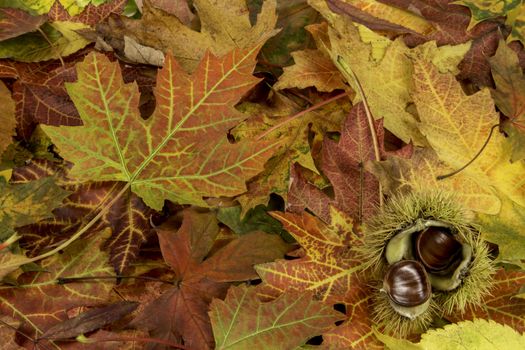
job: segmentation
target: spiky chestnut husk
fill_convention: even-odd
[[[464,312],[468,304],[479,304],[490,289],[495,268],[489,256],[488,247],[484,241],[480,238],[479,229],[471,222],[469,213],[455,201],[453,195],[443,192],[419,192],[393,196],[377,216],[365,225],[363,232],[363,244],[356,248],[366,267],[372,269],[375,279],[381,280],[388,263],[385,258],[385,252],[388,242],[400,232],[412,227],[416,221],[434,220],[447,225],[458,239],[472,248],[472,258],[466,268],[460,285],[452,291],[441,292],[434,290],[440,313]]]
[[[414,192],[406,194],[392,196],[380,212],[364,225],[363,232],[363,244],[355,248],[362,259],[365,268],[370,268],[374,273],[376,278],[381,279],[387,263],[384,257],[387,244],[395,235],[411,226],[419,219],[439,221],[449,225],[462,240],[467,235],[471,235],[474,230],[470,222],[468,212],[456,203],[450,194],[443,192]]]
[[[372,301],[372,320],[384,333],[391,334],[401,337],[405,337],[410,334],[424,332],[438,315],[440,310],[435,299],[431,298],[425,311],[413,319],[408,318],[398,313],[392,306],[389,298],[387,294],[381,291],[382,284],[378,283],[374,283],[372,287],[374,291],[374,295]]]

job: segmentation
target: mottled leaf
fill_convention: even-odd
[[[140,20],[121,18],[110,18],[107,24],[103,24],[97,27],[98,31],[107,37],[122,39],[126,35],[134,38],[139,44],[161,50],[165,53],[171,52],[185,71],[191,72],[196,68],[208,49],[215,56],[223,56],[235,48],[248,49],[264,41],[277,32],[274,28],[276,21],[275,9],[276,0],[266,0],[254,26],[250,22],[249,13],[245,0],[222,0],[218,1],[204,0],[196,0],[192,3],[197,8],[201,24],[201,31],[196,31],[186,26],[176,17],[152,6],[148,2],[144,2],[143,13]]]
[[[0,337],[3,342],[3,346],[2,344],[4,350],[20,350],[24,349],[16,343],[16,329],[20,326],[20,322],[10,317],[6,316],[2,316],[0,319]]]
[[[80,127],[61,127],[43,126],[63,157],[75,163],[70,176],[80,181],[99,180],[125,181],[131,185],[131,189],[143,199],[147,205],[157,210],[162,208],[165,198],[180,203],[205,204],[203,197],[237,195],[245,190],[245,181],[262,170],[263,164],[271,155],[278,142],[260,142],[247,140],[236,144],[229,144],[226,132],[242,118],[242,114],[233,108],[234,103],[257,82],[251,73],[258,47],[245,51],[234,51],[220,59],[208,54],[204,57],[196,72],[191,76],[184,73],[172,57],[168,56],[164,67],[159,73],[155,92],[157,104],[154,114],[146,121],[141,118],[138,109],[139,96],[136,84],[124,84],[121,77],[119,66],[110,62],[104,55],[90,54],[83,63],[77,66],[79,81],[68,86],[68,91],[81,115],[84,125]]]
[[[34,16],[22,10],[10,8],[0,8],[0,41],[16,37],[25,33],[35,31],[45,22],[45,16]]]
[[[292,349],[305,343],[308,339],[333,327],[335,322],[341,320],[344,316],[334,310],[331,306],[312,300],[312,293],[286,292],[274,301],[262,303],[258,298],[255,288],[249,288],[243,285],[236,287],[231,287],[224,301],[215,298],[211,304],[210,315],[217,349],[277,348],[284,349]]]
[[[46,177],[38,180],[18,185],[13,185],[7,184],[3,178],[0,178],[0,236],[2,240],[8,238],[13,228],[30,224],[52,216],[51,211],[62,203],[63,199],[70,194],[56,185],[54,179],[50,177]]]

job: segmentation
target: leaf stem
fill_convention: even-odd
[[[117,275],[113,276],[96,276],[74,277],[61,277],[57,278],[57,284],[66,284],[71,283],[82,282],[92,280],[120,279],[134,279],[152,281],[161,282],[167,284],[174,285],[174,283],[170,281],[165,280],[158,278],[146,276],[122,276]]]
[[[88,231],[109,209],[131,186],[131,184],[129,181],[109,202],[100,209],[99,213],[95,216],[84,226],[67,240],[55,248],[45,253],[27,260],[23,264],[34,262],[46,258],[55,254],[62,250],[68,246],[82,235]],[[9,265],[9,264],[3,266],[4,269],[8,269],[12,267],[16,268],[21,265],[17,263]]]
[[[292,121],[299,118],[304,115],[332,102],[348,95],[348,92],[343,93],[339,94],[328,99],[322,102],[312,106],[287,118],[284,120],[268,129],[257,137],[256,140],[259,141],[274,131]]]
[[[155,343],[169,346],[173,348],[180,349],[189,349],[183,345],[171,342],[172,341],[155,338],[143,337],[139,337],[125,336],[121,335],[121,336],[96,339],[92,339],[88,338],[90,344],[91,343],[108,342],[115,341],[129,341],[142,342]]]
[[[435,178],[438,180],[442,180],[455,175],[457,174],[466,168],[476,160],[481,154],[488,144],[496,127],[500,126],[499,122],[498,124],[493,125],[491,128],[488,136],[484,143],[475,156],[468,162],[460,168],[450,173],[444,175],[440,175]]]
[[[357,87],[358,92],[363,102],[363,104],[367,118],[373,145],[374,150],[374,154],[376,161],[381,161],[381,157],[379,149],[379,144],[377,135],[374,124],[374,119],[372,114],[369,108],[369,105],[363,88],[358,78],[355,73],[348,65],[344,60],[342,56],[337,56],[337,63],[341,68],[348,76],[352,77]],[[381,184],[379,182],[379,204],[381,208],[383,205],[383,193]]]

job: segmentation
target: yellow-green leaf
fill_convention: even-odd
[[[418,343],[411,343],[410,341],[402,339],[397,339],[387,335],[375,332],[376,336],[387,345],[389,349],[394,350],[455,350],[474,349],[478,350],[511,349],[525,349],[525,336],[519,333],[507,326],[489,320],[477,319],[473,321],[465,321],[454,324],[448,325],[441,329],[431,330],[422,335],[422,340]]]
[[[163,69],[159,72],[155,91],[156,108],[152,116],[146,120],[141,118],[138,107],[140,95],[136,84],[125,84],[122,79],[119,64],[110,62],[104,55],[92,53],[77,67],[78,81],[67,85],[67,89],[83,120],[83,127],[43,126],[62,156],[75,164],[69,176],[81,181],[105,180],[124,181],[152,208],[161,210],[165,199],[180,203],[188,203],[206,206],[203,197],[233,196],[246,191],[245,181],[260,172],[279,141],[261,142],[250,140],[232,144],[227,140],[227,132],[244,117],[233,106],[258,80],[251,75],[255,62],[258,46],[247,50],[236,50],[221,58],[206,54],[193,75],[186,74],[172,57],[168,55]]]

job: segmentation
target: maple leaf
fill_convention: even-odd
[[[272,299],[287,291],[312,291],[316,299],[331,303],[341,303],[346,306],[348,319],[344,324],[327,333],[327,340],[336,348],[344,348],[349,346],[366,348],[371,347],[377,347],[377,342],[372,335],[371,323],[368,310],[371,292],[368,286],[360,274],[362,270],[361,263],[351,248],[352,244],[359,244],[359,241],[352,231],[353,224],[351,219],[343,213],[332,208],[330,226],[325,224],[306,212],[299,214],[272,212],[271,215],[278,219],[299,244],[304,252],[299,258],[292,260],[284,260],[258,265],[255,268],[263,282],[258,288],[258,294]]]
[[[0,61],[0,77],[17,79],[13,85],[13,97],[16,102],[17,133],[25,139],[29,140],[37,123],[52,125],[82,125],[82,121],[76,109],[65,88],[65,83],[74,82],[77,78],[74,65],[84,58],[86,52],[82,51],[65,59],[63,67],[58,61],[50,61],[39,63],[24,64],[6,60]],[[122,65],[123,74],[125,83],[136,80],[142,93],[150,95],[154,80],[150,75],[148,70],[132,68]]]
[[[470,96],[465,95],[460,85],[451,74],[440,74],[434,66],[416,54],[414,58],[414,98],[421,121],[419,127],[440,159],[455,169],[459,168],[471,160],[483,145],[493,125],[499,124],[499,117],[496,112],[488,89],[484,89]],[[508,150],[509,144],[501,134],[494,133],[491,139],[475,162],[464,170],[465,175],[472,177],[478,183],[485,186],[491,186],[520,205],[525,205],[525,187],[521,180],[525,167],[523,163],[510,163]]]
[[[283,145],[267,163],[264,170],[247,184],[248,191],[237,197],[243,209],[242,213],[243,217],[249,209],[261,204],[267,205],[270,192],[282,196],[286,201],[290,165],[295,162],[300,164],[307,168],[317,172],[311,152],[310,136],[314,133],[317,140],[322,140],[324,133],[332,131],[338,131],[340,123],[348,106],[348,102],[341,99],[344,95],[332,97],[338,101],[321,101],[324,107],[303,110],[290,98],[283,94],[276,92],[268,102],[270,107],[253,104],[244,104],[240,106],[250,113],[253,117],[240,124],[231,131],[236,139],[261,139],[272,140],[284,138]]]
[[[276,0],[268,0],[264,2],[255,25],[250,24],[249,12],[245,0],[223,0],[219,1],[201,0],[196,0],[192,3],[197,8],[201,24],[201,31],[196,31],[186,26],[176,17],[154,7],[145,2],[141,19],[137,20],[125,18],[112,19],[105,25],[98,26],[97,30],[103,34],[113,38],[118,37],[123,39],[125,35],[133,38],[142,45],[159,49],[165,53],[171,52],[185,70],[189,72],[195,69],[207,50],[217,56],[223,56],[235,48],[248,49],[267,39],[278,32],[274,28],[276,21],[275,9],[276,5]]]
[[[233,286],[229,289],[224,301],[217,299],[213,300],[210,307],[210,316],[217,349],[277,348],[282,349],[292,349],[302,345],[310,338],[319,334],[333,327],[335,322],[341,320],[343,315],[336,311],[329,305],[312,300],[312,293],[287,292],[271,302],[262,303],[257,296],[256,289],[242,285],[237,287]]]
[[[3,82],[0,82],[0,148],[0,156],[4,151],[12,142],[12,137],[14,136],[14,132],[16,123],[15,118],[15,105],[10,92]]]
[[[45,21],[45,16],[34,16],[22,10],[10,8],[0,8],[0,41],[16,37],[25,33],[37,30]]]
[[[235,144],[228,143],[226,132],[244,117],[232,106],[258,81],[251,75],[258,46],[245,51],[236,50],[221,58],[217,58],[207,53],[193,75],[186,74],[171,56],[167,56],[165,66],[158,74],[155,92],[157,104],[153,114],[147,121],[141,118],[138,109],[139,96],[136,84],[123,84],[118,64],[110,62],[103,54],[89,54],[83,62],[77,66],[78,82],[68,85],[68,91],[80,114],[84,125],[80,127],[64,127],[42,126],[64,158],[75,163],[69,175],[79,181],[125,181],[138,196],[154,209],[161,210],[165,199],[180,203],[194,204],[206,206],[203,197],[218,196],[232,196],[245,191],[245,180],[258,174],[278,143],[246,141]]]
[[[88,241],[80,240],[73,243],[61,254],[56,254],[42,261],[41,265],[42,269],[37,272],[26,272],[17,277],[17,286],[0,286],[0,310],[2,314],[7,315],[21,322],[20,331],[27,335],[37,337],[43,334],[44,330],[58,322],[67,318],[67,311],[72,308],[82,306],[95,306],[106,302],[114,284],[106,280],[98,281],[94,283],[74,283],[62,286],[57,283],[59,278],[106,276],[112,275],[112,269],[108,262],[107,254],[101,251],[99,247],[106,238],[103,233]]]
[[[257,276],[252,265],[282,257],[287,250],[287,245],[276,235],[271,235],[260,232],[254,232],[237,238],[209,256],[213,245],[219,231],[218,223],[213,213],[199,213],[195,210],[188,209],[183,212],[183,222],[179,230],[175,232],[170,227],[169,223],[164,224],[158,231],[162,254],[165,260],[175,273],[177,281],[177,287],[170,288],[154,301],[150,302],[133,322],[134,326],[149,329],[151,336],[178,342],[182,340],[189,348],[202,349],[214,348],[210,322],[207,312],[213,297],[223,298],[229,286],[228,282],[253,279]]]
[[[507,133],[512,144],[512,152],[511,161],[517,161],[525,158],[525,81],[522,70],[519,65],[519,61],[516,53],[507,46],[501,39],[495,55],[489,59],[492,71],[492,75],[496,84],[496,89],[492,91],[492,95],[499,110],[510,119],[505,121],[502,125],[503,130]]]
[[[296,51],[291,54],[295,62],[294,66],[284,67],[284,73],[280,76],[278,81],[273,87],[277,89],[282,89],[295,87],[300,88],[305,88],[311,86],[315,86],[318,91],[324,91],[329,92],[338,89],[344,89],[345,85],[338,70],[333,64],[330,58],[325,55],[322,51],[318,50],[308,49],[309,50]]]
[[[382,120],[374,121],[374,133],[377,138],[378,145],[374,145],[374,141],[363,103],[359,103],[352,108],[343,125],[339,142],[334,141],[327,138],[323,140],[323,147],[321,155],[321,171],[331,182],[334,192],[334,198],[331,198],[322,191],[314,186],[306,183],[303,177],[298,174],[299,168],[294,169],[289,191],[288,209],[296,212],[308,208],[325,222],[329,222],[330,206],[335,206],[360,222],[374,214],[379,204],[379,183],[374,175],[364,169],[365,162],[387,156],[383,146],[384,134]],[[410,154],[411,146],[397,152],[400,156]],[[376,148],[378,155],[374,153]]]
[[[28,250],[30,257],[39,254],[41,250],[53,245],[75,233],[78,229],[97,214],[100,205],[118,193],[124,185],[118,182],[99,182],[79,183],[68,178],[68,169],[50,161],[42,160],[33,160],[30,164],[14,169],[11,180],[12,183],[26,183],[47,176],[56,176],[58,186],[71,193],[61,206],[53,210],[53,217],[25,227],[20,227],[17,231],[22,236],[21,245]],[[150,226],[150,217],[153,213],[136,194],[128,192],[111,205],[100,221],[89,230],[87,234],[97,232],[106,227],[110,227],[113,233],[103,247],[110,251],[110,261],[118,274],[122,274],[129,264],[136,259],[141,244],[154,233]]]
[[[427,143],[418,131],[415,117],[407,111],[407,105],[412,101],[410,94],[412,65],[407,55],[409,50],[400,37],[392,42],[386,50],[384,58],[378,62],[370,61],[371,46],[361,41],[357,28],[345,18],[330,11],[324,1],[309,1],[312,6],[322,13],[328,19],[330,26],[328,32],[331,46],[328,50],[333,62],[337,62],[341,56],[345,63],[354,73],[361,85],[368,102],[370,110],[375,118],[384,118],[385,127],[406,143],[412,141],[419,146]],[[354,91],[360,91],[353,76],[344,76]],[[359,95],[355,96],[354,103],[359,102]],[[347,74],[343,71],[343,75]]]
[[[510,271],[500,268],[494,276],[494,286],[490,293],[479,306],[475,306],[471,305],[463,315],[446,315],[446,318],[453,322],[457,322],[461,320],[472,320],[478,318],[484,318],[493,320],[499,323],[508,325],[520,333],[525,332],[525,300],[515,296],[522,291],[522,289],[525,284],[525,272],[521,271]]]

